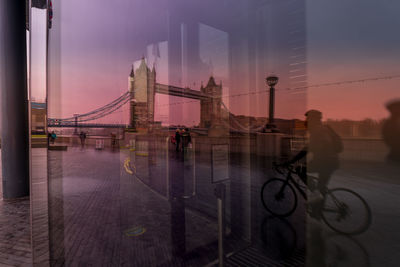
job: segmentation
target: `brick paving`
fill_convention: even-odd
[[[209,158],[198,157],[196,167],[198,192],[195,198],[179,202],[166,201],[165,161],[165,154],[148,161],[144,159],[136,163],[142,176],[138,179],[125,171],[123,164],[130,153],[87,150],[82,150],[71,147],[68,151],[51,151],[48,158],[46,149],[33,148],[32,221],[33,251],[31,251],[30,213],[29,198],[10,201],[0,200],[0,266],[31,266],[33,261],[36,266],[86,266],[203,266],[210,262],[215,262],[217,249],[216,236],[216,211],[214,185],[210,183]],[[228,233],[237,233],[243,230],[249,231],[242,236],[228,239],[227,252],[236,251],[227,260],[227,266],[302,266],[305,260],[305,211],[300,202],[295,214],[285,221],[277,222],[262,208],[259,197],[261,184],[272,175],[264,167],[269,164],[259,164],[257,159],[233,155],[231,159],[231,179],[228,185],[227,213]],[[321,227],[323,231],[318,235],[319,241],[310,241],[316,248],[314,253],[307,246],[307,257],[320,253],[322,260],[326,256],[336,261],[366,263],[375,251],[368,249],[369,239],[375,232],[352,239],[348,237],[335,236],[322,225],[308,221],[307,225],[310,229]],[[170,169],[185,168],[185,194],[191,191],[191,177],[185,166],[171,164]],[[347,186],[358,181],[347,178],[338,181]],[[337,171],[342,175],[363,169],[359,168]],[[175,212],[173,207],[184,207],[184,213]],[[368,196],[369,188],[360,187],[359,190]],[[176,252],[183,245],[186,251],[183,255]],[[185,231],[184,243],[178,236]],[[184,214],[185,220],[173,221]],[[397,189],[391,184],[390,193]],[[320,246],[322,239],[327,247]],[[379,250],[379,245],[375,245],[375,250]],[[242,212],[234,214],[235,209]],[[378,203],[370,200],[371,205]],[[341,260],[343,253],[347,256]],[[374,217],[375,221],[382,218]]]
[[[32,241],[32,246],[33,250],[32,253],[34,265],[44,267],[49,265],[49,231],[48,208],[48,195],[47,172],[47,148],[36,148],[32,150],[32,165],[31,169],[32,173],[31,198]]]
[[[166,168],[160,157],[157,164],[143,162],[137,164],[149,164],[150,170],[147,177],[140,179],[127,173],[123,163],[130,154],[126,152],[99,151],[70,147],[68,151],[48,151],[44,149],[35,149],[35,157],[32,163],[34,180],[32,187],[32,231],[34,252],[30,251],[29,210],[29,199],[23,200],[16,203],[0,203],[1,221],[0,232],[1,240],[7,240],[6,247],[2,242],[0,248],[0,266],[29,266],[32,261],[39,266],[203,266],[217,259],[217,237],[216,200],[214,194],[214,185],[210,184],[209,170],[206,161],[199,160],[197,184],[199,188],[195,198],[186,200],[176,199],[166,200],[165,177],[161,177]],[[234,266],[239,262],[251,260],[260,263],[281,263],[287,266],[299,266],[304,259],[304,236],[302,210],[297,211],[300,218],[291,222],[297,232],[293,255],[282,261],[280,253],[287,248],[271,249],[277,245],[263,243],[259,235],[267,214],[260,206],[258,189],[264,178],[254,172],[249,161],[237,162],[232,168],[232,177],[227,205],[228,233],[239,230],[234,224],[248,224],[242,229],[252,229],[246,239],[238,236],[229,236],[226,243],[226,252],[241,251],[230,258],[229,265]],[[250,203],[253,208],[249,215],[232,217],[231,210]],[[175,191],[189,193],[192,188],[179,188],[179,180],[175,180]],[[276,223],[268,224],[269,233],[276,232]],[[185,183],[190,185],[191,178],[185,169]],[[242,187],[249,187],[247,191],[252,197],[243,195]],[[180,169],[180,164],[172,162],[171,168]],[[179,173],[171,172],[172,183]],[[254,181],[250,183],[244,182],[250,175]],[[21,229],[16,230],[12,222]],[[284,228],[278,228],[282,231],[288,231]],[[182,164],[183,169],[188,167]]]
[[[53,151],[49,153],[51,163],[50,172],[50,204],[50,214],[52,261],[55,266],[203,266],[217,259],[217,237],[216,202],[214,188],[208,176],[203,174],[197,181],[199,187],[198,194],[194,199],[182,200],[174,200],[174,194],[191,192],[190,188],[180,188],[178,177],[180,168],[186,169],[186,165],[180,166],[171,155],[171,201],[166,200],[165,178],[158,166],[165,168],[165,162],[149,160],[141,158],[136,163],[140,179],[127,173],[123,165],[130,153],[126,152],[112,153],[107,151],[81,150],[73,148],[66,152]],[[259,239],[259,227],[255,226],[263,221],[266,212],[255,209],[251,215],[254,220],[252,239]],[[227,252],[234,251],[249,245],[249,241],[231,237],[227,243]],[[243,179],[249,170],[245,168],[234,169],[238,176],[237,180]],[[128,229],[132,232],[138,231],[143,233],[131,236],[127,234]],[[185,176],[185,184],[191,184],[191,177]],[[145,168],[152,168],[148,173],[139,170]],[[248,198],[249,204],[260,200]],[[199,165],[199,172],[208,167]],[[301,237],[296,246],[305,240]],[[232,231],[228,223],[228,233]],[[253,185],[259,187],[258,182]],[[226,214],[230,217],[230,210]],[[152,190],[147,184],[152,185]],[[62,179],[62,183],[56,182]]]
[[[22,200],[8,201],[0,200],[0,266],[31,266],[31,259],[32,251],[31,253],[29,214],[29,199],[24,199]]]
[[[30,230],[30,207],[29,198],[25,198],[16,200],[2,200],[2,181],[0,184],[0,266],[32,266],[32,258]],[[0,173],[0,182],[2,177],[1,172]],[[1,155],[0,157],[0,168],[1,166]]]
[[[123,165],[126,154],[91,150],[83,151],[71,149],[67,152],[53,151],[49,153],[52,164],[63,167],[50,174],[50,198],[55,204],[50,206],[50,213],[52,261],[54,266],[175,266],[185,264],[192,266],[199,266],[203,265],[216,257],[215,250],[210,253],[211,259],[200,257],[198,252],[187,258],[179,256],[174,245],[173,223],[177,223],[170,202],[147,186],[143,182],[126,172]],[[184,214],[186,229],[192,229],[184,233],[188,252],[197,247],[206,245],[215,241],[217,236],[217,222],[186,209]],[[144,229],[144,233],[136,236],[129,236],[126,231],[139,228]],[[63,183],[52,182],[61,178]]]

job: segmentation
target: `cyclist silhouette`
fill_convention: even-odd
[[[270,177],[263,185],[261,189],[261,201],[265,209],[275,216],[282,217],[290,216],[296,209],[298,201],[298,193],[307,201],[306,205],[308,215],[318,220],[322,219],[329,228],[342,234],[358,234],[367,230],[371,223],[371,211],[366,201],[358,193],[346,188],[328,188],[327,186],[333,173],[339,166],[339,159],[338,155],[343,149],[343,145],[339,136],[328,126],[322,123],[322,113],[316,110],[310,110],[304,115],[307,117],[306,124],[309,134],[308,145],[303,148],[299,153],[290,160],[279,165],[273,162],[273,169],[278,173],[286,177]],[[308,172],[314,172],[318,173],[318,177],[308,176],[306,168],[301,168],[301,164],[294,168],[293,163],[307,159]],[[302,186],[300,181],[295,177],[300,177],[307,186]]]
[[[317,189],[322,193],[320,194],[325,195],[330,178],[333,173],[339,166],[339,159],[338,155],[343,149],[343,145],[341,139],[332,128],[322,123],[322,113],[317,110],[310,110],[305,113],[306,119],[306,126],[309,133],[309,143],[295,156],[290,160],[283,164],[286,165],[292,164],[303,159],[307,156],[307,168],[303,168],[300,172],[300,176],[307,185],[307,172],[314,172],[318,173],[318,180]]]

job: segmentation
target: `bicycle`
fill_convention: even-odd
[[[336,188],[332,189],[326,189],[321,202],[321,208],[318,213],[326,224],[333,230],[342,234],[359,234],[367,230],[371,222],[371,211],[366,201],[358,194],[350,189],[342,188]],[[278,178],[274,178],[270,179],[263,184],[261,191],[261,198],[264,208],[272,214],[278,217],[286,217],[292,214],[295,210],[297,206],[297,195],[294,188],[298,191],[303,198],[307,200],[306,191],[308,189],[315,191],[301,179],[301,175],[299,169],[294,168],[293,165],[286,166],[286,179]],[[281,170],[281,166],[274,163],[272,168],[284,176],[285,172]],[[307,176],[311,181],[316,182],[317,177]],[[293,173],[297,178],[293,178]],[[299,180],[303,181],[302,185]]]

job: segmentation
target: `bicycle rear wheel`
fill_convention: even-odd
[[[325,222],[330,228],[339,233],[346,234],[358,234],[367,230],[371,222],[371,211],[366,201],[358,194],[351,190],[343,188],[337,188],[328,191],[325,197],[322,212],[322,217]]]
[[[288,216],[292,214],[296,208],[297,204],[297,196],[292,186],[286,181],[282,179],[278,178],[273,178],[264,183],[261,190],[261,197],[262,203],[265,209],[275,216],[284,217]]]

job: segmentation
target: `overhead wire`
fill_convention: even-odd
[[[75,123],[76,118],[80,122],[84,122],[102,118],[120,109],[124,105],[130,101],[131,97],[131,92],[127,91],[119,97],[107,104],[92,111],[86,113],[71,117],[59,119],[49,118],[49,121],[58,121],[61,123]],[[298,91],[305,90],[309,88],[325,87],[330,86],[358,83],[374,81],[385,80],[389,80],[393,79],[400,78],[400,75],[388,75],[390,76],[373,77],[361,79],[353,80],[349,80],[334,82],[317,84],[286,88],[277,88],[276,91]],[[231,98],[258,94],[265,93],[269,92],[269,88],[264,90],[261,90],[235,94],[222,95],[221,98]],[[188,100],[190,101],[175,102],[166,104],[156,105],[156,107],[179,105],[193,103],[198,103],[199,100]],[[224,108],[229,112],[230,116],[233,115],[222,101],[221,101]],[[239,126],[242,128],[247,128],[241,125]],[[235,118],[235,123],[239,123],[238,122]]]

